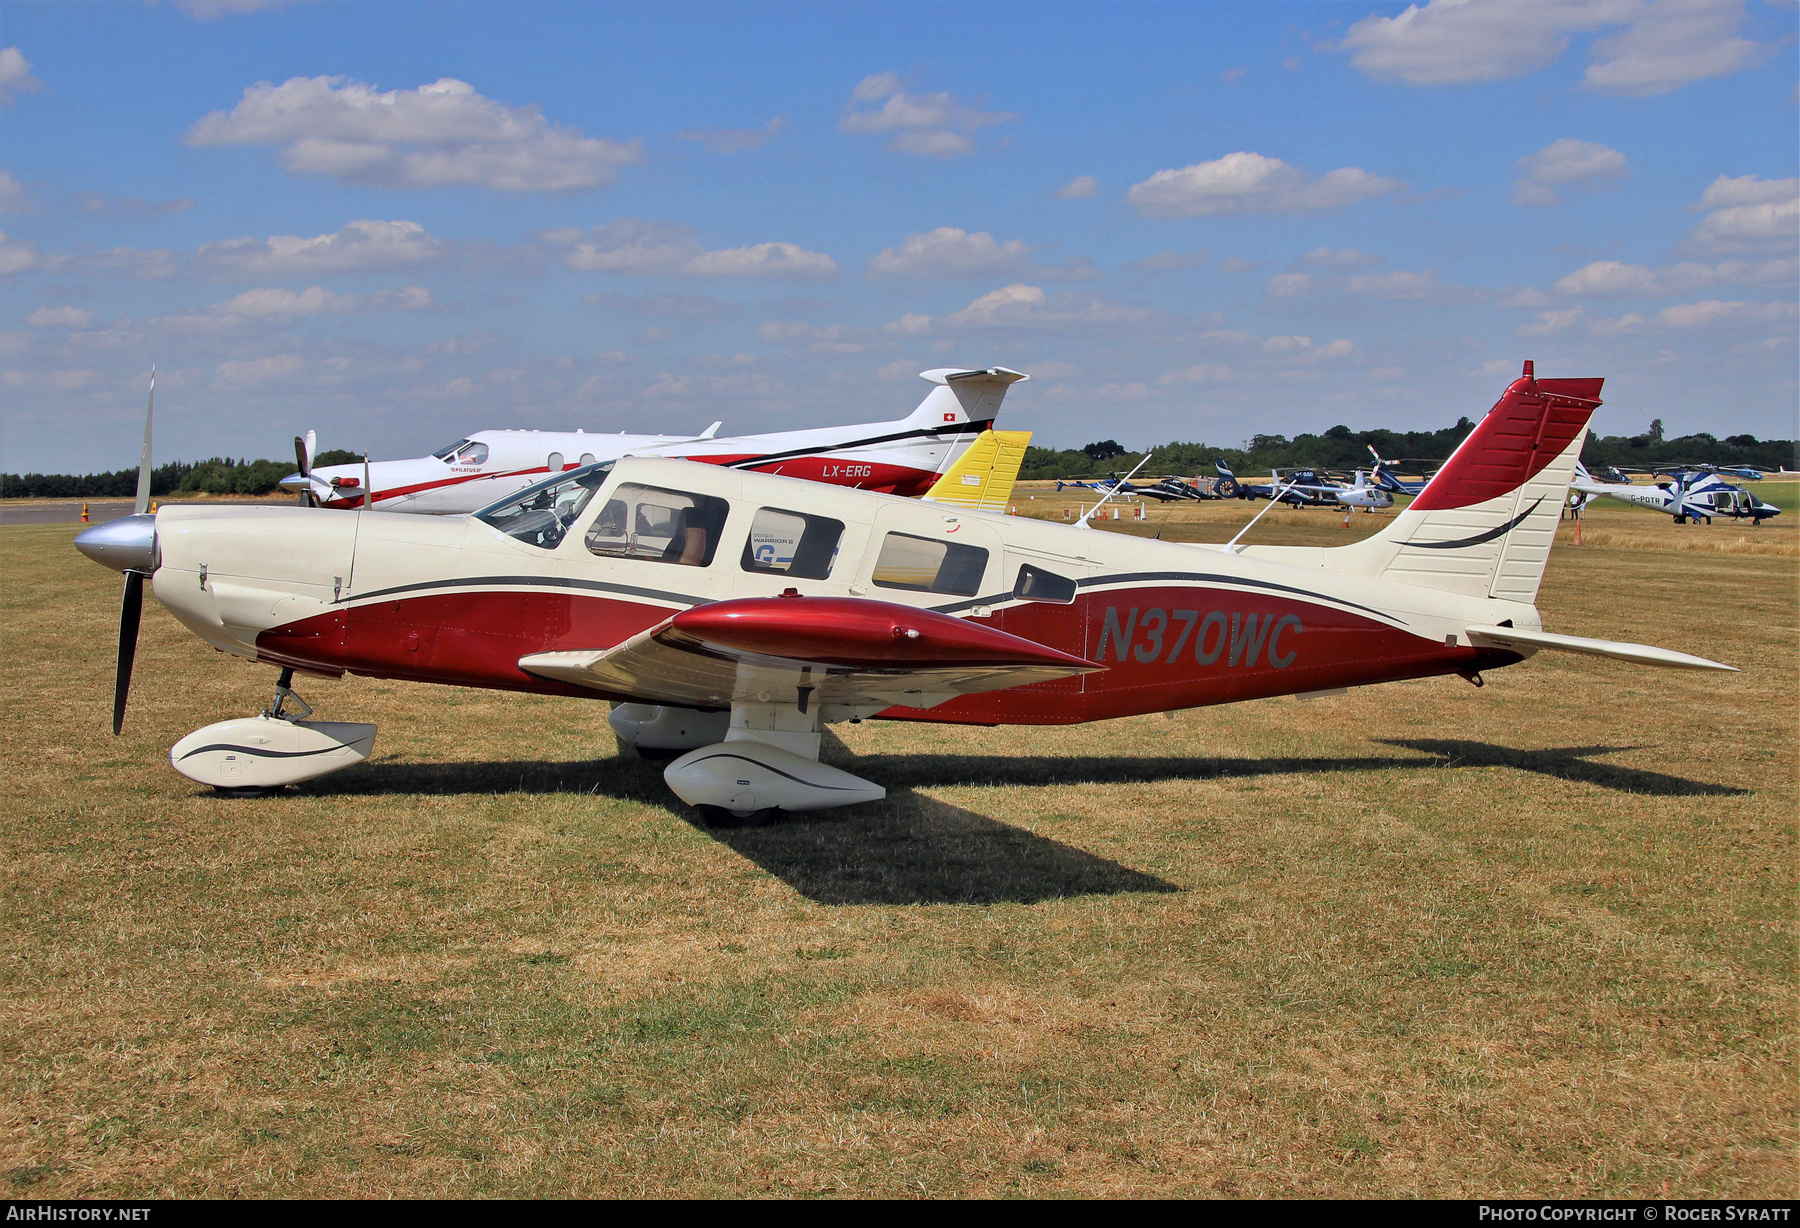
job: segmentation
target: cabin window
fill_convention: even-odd
[[[433,453],[434,457],[443,461],[448,462],[464,447],[472,441],[466,439],[460,439],[454,443]]]
[[[612,462],[553,477],[499,501],[475,513],[476,518],[518,540],[543,549],[553,549],[560,544],[568,529],[579,517],[612,470]]]
[[[753,519],[741,560],[742,569],[748,572],[783,575],[788,577],[821,580],[829,577],[844,527],[843,522],[825,517],[761,507]]]
[[[1074,580],[1032,565],[1022,565],[1019,570],[1012,596],[1016,599],[1066,604],[1074,602],[1078,586]]]
[[[727,501],[713,497],[626,483],[614,491],[585,537],[587,548],[593,555],[705,567],[712,562],[729,508]]]
[[[989,554],[985,549],[891,531],[884,539],[872,576],[873,583],[880,587],[972,597],[978,592]]]
[[[487,444],[478,442],[472,442],[459,453],[451,463],[458,465],[476,466],[486,463],[491,453]]]

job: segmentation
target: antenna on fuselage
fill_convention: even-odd
[[[1223,553],[1235,553],[1235,546],[1264,515],[1281,501],[1281,497],[1297,483],[1297,479],[1284,486],[1277,487],[1273,492],[1268,506],[1260,511],[1228,542],[1220,548]]]
[[[1113,495],[1118,493],[1143,466],[1154,452],[1152,448],[1138,463],[1123,480],[1115,480],[1114,484],[1093,507],[1083,514],[1073,527],[1085,529],[1091,527],[1089,522],[1092,517]]]

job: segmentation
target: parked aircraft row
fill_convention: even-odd
[[[1209,482],[1169,477],[1153,483],[1134,485],[1115,476],[1091,481],[1058,481],[1057,488],[1080,487],[1167,502],[1180,499],[1267,499],[1297,507],[1333,507],[1375,511],[1392,507],[1394,495],[1418,496],[1430,480],[1407,481],[1396,476],[1393,467],[1371,446],[1375,461],[1372,471],[1356,470],[1351,483],[1316,468],[1273,469],[1268,483],[1239,479],[1222,459],[1214,460],[1218,476]],[[1762,474],[1750,468],[1703,465],[1668,466],[1645,471],[1661,480],[1650,486],[1634,485],[1629,474],[1610,467],[1599,481],[1578,463],[1565,505],[1578,510],[1600,496],[1670,514],[1677,524],[1704,521],[1709,525],[1714,517],[1749,519],[1756,525],[1782,513],[1780,508],[1725,480],[1725,475],[1760,481]]]
[[[611,729],[641,750],[674,757],[663,774],[672,791],[710,821],[729,824],[883,798],[884,787],[818,761],[826,724],[875,718],[966,724],[1068,724],[1446,674],[1481,685],[1484,672],[1557,650],[1685,669],[1732,668],[1671,650],[1549,632],[1534,603],[1601,379],[1536,379],[1531,362],[1408,507],[1371,538],[1333,549],[1164,542],[912,499],[843,482],[798,480],[770,457],[737,466],[656,455],[594,459],[465,515],[334,514],[314,507],[167,506],[147,515],[150,463],[148,412],[135,515],[84,530],[76,548],[124,575],[113,727],[123,718],[146,579],[160,602],[205,644],[279,669],[273,705],[261,716],[212,724],[176,744],[170,759],[188,777],[225,788],[264,788],[307,779],[368,757],[374,725],[315,721],[291,689],[294,673],[367,676],[612,701]],[[958,401],[944,425],[986,420]]]

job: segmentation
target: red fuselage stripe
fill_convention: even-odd
[[[995,611],[993,629],[1108,668],[1102,671],[962,698],[927,711],[892,708],[886,715],[918,720],[991,724],[1065,724],[1286,694],[1497,667],[1518,660],[1515,654],[1445,646],[1359,614],[1280,594],[1195,586],[1143,585],[1082,594],[1071,606],[1031,602]],[[627,699],[544,679],[519,670],[522,656],[616,644],[669,618],[668,606],[562,589],[434,592],[350,606],[263,633],[257,643],[263,660],[326,673],[344,671],[385,678],[592,698]]]

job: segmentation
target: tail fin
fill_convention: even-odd
[[[951,504],[977,510],[999,511],[1005,508],[1018,476],[1032,432],[998,432],[985,430],[923,497],[924,501]]]
[[[1535,600],[1567,491],[1603,381],[1597,378],[1536,380],[1531,362],[1412,502],[1385,530],[1365,541],[1326,552],[1327,566],[1363,575],[1459,593],[1531,603]]]
[[[997,416],[1009,385],[1029,379],[1024,373],[998,367],[980,370],[936,369],[920,373],[921,377],[937,385],[906,420],[909,426],[942,427],[960,423],[974,423],[977,429],[984,429]]]
[[[940,475],[946,472],[980,432],[990,428],[1011,385],[1030,378],[1023,373],[1000,367],[976,370],[936,369],[922,372],[920,377],[936,385],[904,423],[906,427],[935,439],[942,450],[932,467]]]

